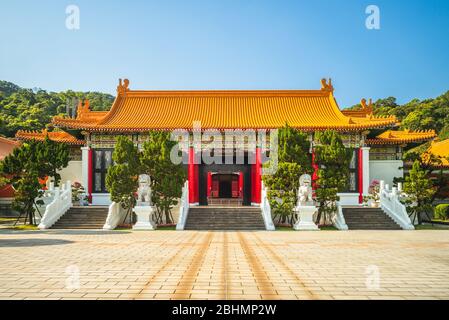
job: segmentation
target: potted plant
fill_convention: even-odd
[[[72,185],[72,202],[74,205],[77,201],[79,204],[79,205],[83,206],[86,200],[87,196],[86,196],[84,187],[78,182],[74,182]]]
[[[367,195],[368,200],[372,200],[371,201],[370,203],[371,207],[377,207],[379,206],[380,198],[380,184],[379,180],[374,179],[370,184],[368,190],[368,197]]]

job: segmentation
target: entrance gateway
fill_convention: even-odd
[[[202,159],[200,164],[195,164],[189,161],[188,166],[189,194],[189,202],[194,205],[198,205],[205,206],[209,205],[220,206],[247,206],[260,203],[261,176],[260,174],[262,162],[260,148],[256,148],[256,151],[247,151],[242,158],[237,161],[237,157],[234,155],[231,163],[226,163],[225,155],[223,154],[220,161],[208,164]],[[189,148],[189,160],[193,158],[194,148]],[[225,149],[225,153],[234,153],[232,149]]]

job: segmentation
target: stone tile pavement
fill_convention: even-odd
[[[0,299],[449,299],[449,230],[395,231],[379,231],[265,232],[240,232],[154,231],[97,231],[79,230],[18,231],[0,230]]]

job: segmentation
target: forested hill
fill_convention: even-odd
[[[397,104],[396,98],[390,97],[373,102],[373,110],[375,115],[395,115],[401,123],[401,129],[422,130],[433,129],[438,133],[441,140],[449,138],[449,90],[447,92],[435,98],[431,98],[423,100],[414,99],[407,103],[402,105]],[[352,106],[350,109],[355,109],[362,108],[360,104]]]
[[[62,92],[50,92],[40,89],[28,89],[22,88],[10,82],[0,80],[0,136],[13,137],[18,129],[31,130],[41,130],[49,123],[54,115],[65,114],[67,102],[72,103],[77,99],[89,99],[92,110],[108,110],[111,106],[114,98],[112,95],[98,92],[77,92],[69,90]],[[449,91],[438,97],[421,100],[415,99],[403,105],[399,105],[394,97],[376,100],[373,105],[375,115],[394,115],[402,122],[401,127],[413,130],[435,129],[441,139],[449,138]],[[349,109],[356,109],[362,106],[354,105]]]
[[[71,105],[76,104],[77,99],[89,99],[92,110],[108,110],[111,106],[114,98],[112,95],[98,92],[77,92],[69,90],[62,92],[50,92],[40,89],[28,89],[22,88],[10,82],[0,80],[0,136],[13,137],[18,130],[39,130],[44,128],[50,122],[53,116],[65,114],[67,109],[67,102]]]

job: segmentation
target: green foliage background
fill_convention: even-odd
[[[89,99],[92,110],[100,111],[107,110],[111,107],[114,97],[112,95],[98,92],[77,92],[70,90],[59,92],[48,92],[42,89],[24,89],[10,82],[0,80],[0,136],[13,137],[18,130],[40,130],[50,123],[53,116],[65,114],[66,108],[67,100],[72,101],[72,99]]]
[[[449,91],[435,98],[423,99],[425,100],[414,99],[402,105],[398,104],[395,97],[390,97],[383,99],[379,99],[373,103],[373,111],[375,115],[384,116],[392,115],[396,116],[401,123],[401,129],[420,130],[434,129],[438,133],[441,140],[449,138]],[[347,109],[355,110],[361,108],[361,104],[357,104]]]

